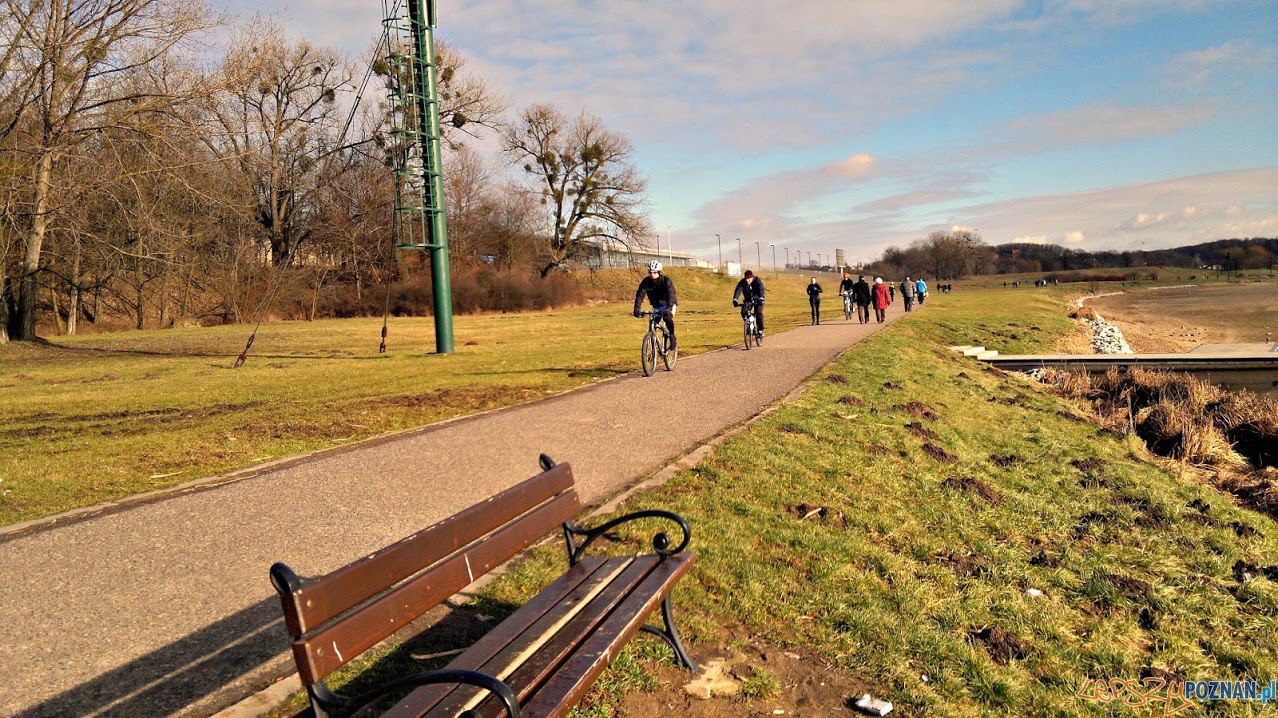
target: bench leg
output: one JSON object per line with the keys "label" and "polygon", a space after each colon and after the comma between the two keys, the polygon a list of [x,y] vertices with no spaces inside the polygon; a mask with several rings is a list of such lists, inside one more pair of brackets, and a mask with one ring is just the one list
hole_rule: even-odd
{"label": "bench leg", "polygon": [[671,598],[668,593],[661,604],[664,629],[648,625],[641,626],[641,630],[655,635],[661,638],[670,645],[675,654],[677,663],[689,671],[696,672],[698,667],[695,661],[689,656],[684,647],[680,636],[674,622]]}

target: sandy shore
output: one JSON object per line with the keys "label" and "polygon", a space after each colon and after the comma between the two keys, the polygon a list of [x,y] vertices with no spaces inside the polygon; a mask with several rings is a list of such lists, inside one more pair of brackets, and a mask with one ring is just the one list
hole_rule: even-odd
{"label": "sandy shore", "polygon": [[1106,320],[1119,326],[1128,342],[1136,352],[1182,352],[1191,350],[1201,344],[1270,342],[1278,341],[1278,282],[1232,284],[1134,291],[1087,301],[1087,305],[1096,309]]}

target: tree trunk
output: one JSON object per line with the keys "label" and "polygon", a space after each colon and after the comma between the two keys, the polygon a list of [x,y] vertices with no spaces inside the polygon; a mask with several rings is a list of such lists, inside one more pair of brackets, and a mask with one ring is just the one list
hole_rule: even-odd
{"label": "tree trunk", "polygon": [[102,288],[100,278],[94,289],[94,304],[92,321],[95,326],[98,324],[100,318],[101,294]]}
{"label": "tree trunk", "polygon": [[144,329],[144,319],[145,317],[144,306],[145,284],[139,279],[136,285],[136,328],[140,330]]}
{"label": "tree trunk", "polygon": [[10,301],[11,297],[9,287],[9,278],[0,273],[0,344],[8,343],[9,337]]}
{"label": "tree trunk", "polygon": [[58,304],[58,291],[56,287],[50,286],[50,295],[55,325],[60,333],[66,334],[66,327],[63,323]]}
{"label": "tree trunk", "polygon": [[68,303],[67,334],[73,336],[76,332],[81,303],[81,283],[82,245],[78,237],[74,242],[73,257],[70,275],[70,287]]}
{"label": "tree trunk", "polygon": [[43,242],[48,228],[48,210],[53,164],[53,152],[45,151],[38,160],[34,193],[34,210],[31,227],[27,235],[18,296],[14,338],[20,340],[32,340],[36,338],[36,315],[39,266]]}
{"label": "tree trunk", "polygon": [[159,295],[159,328],[166,328],[170,326],[169,307],[169,288],[171,276],[171,272],[166,263],[163,276],[162,277]]}

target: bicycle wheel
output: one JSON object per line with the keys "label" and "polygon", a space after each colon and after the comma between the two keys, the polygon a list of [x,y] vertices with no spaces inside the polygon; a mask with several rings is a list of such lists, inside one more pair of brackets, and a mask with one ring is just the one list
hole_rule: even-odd
{"label": "bicycle wheel", "polygon": [[645,335],[641,349],[641,365],[644,376],[649,376],[653,374],[656,367],[658,348],[658,340],[655,332],[651,331]]}
{"label": "bicycle wheel", "polygon": [[850,321],[852,317],[852,304],[850,300],[845,300],[844,305],[844,313],[846,321]]}
{"label": "bicycle wheel", "polygon": [[744,344],[745,350],[750,350],[752,342],[754,338],[754,333],[750,322],[747,320],[744,324]]}
{"label": "bicycle wheel", "polygon": [[757,332],[754,338],[755,346],[758,347],[762,345],[763,339],[762,332]]}
{"label": "bicycle wheel", "polygon": [[[663,362],[667,371],[672,371],[677,363],[678,355],[677,347],[672,348],[667,348],[665,352],[662,353]],[[670,338],[666,336],[667,346]]]}

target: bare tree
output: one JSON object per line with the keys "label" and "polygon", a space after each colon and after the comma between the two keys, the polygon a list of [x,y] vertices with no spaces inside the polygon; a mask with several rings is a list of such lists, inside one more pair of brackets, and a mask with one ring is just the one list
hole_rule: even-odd
{"label": "bare tree", "polygon": [[541,270],[542,277],[580,253],[585,242],[596,241],[612,242],[628,247],[640,244],[651,234],[650,223],[644,213],[646,182],[631,164],[632,146],[626,136],[605,128],[599,118],[583,114],[571,120],[549,105],[535,105],[524,110],[516,123],[504,133],[505,149],[539,185],[550,223],[547,239],[548,260]]}
{"label": "bare tree", "polygon": [[277,266],[285,263],[306,236],[322,160],[339,149],[336,141],[339,119],[336,92],[348,82],[347,69],[335,54],[302,41],[290,42],[278,22],[260,21],[252,23],[233,43],[221,70],[227,84],[210,109],[220,131],[211,143],[217,152],[240,170],[256,201],[255,216],[269,245],[271,259]]}
{"label": "bare tree", "polygon": [[25,133],[18,147],[29,156],[32,170],[24,235],[24,247],[17,284],[16,310],[8,328],[15,339],[35,338],[37,287],[44,241],[58,207],[55,195],[55,172],[81,142],[106,128],[131,126],[172,106],[179,98],[155,85],[133,82],[130,77],[170,55],[181,42],[212,23],[199,0],[49,0],[32,4],[17,37],[18,48],[5,71],[33,81],[26,121],[18,122],[8,140]]}

